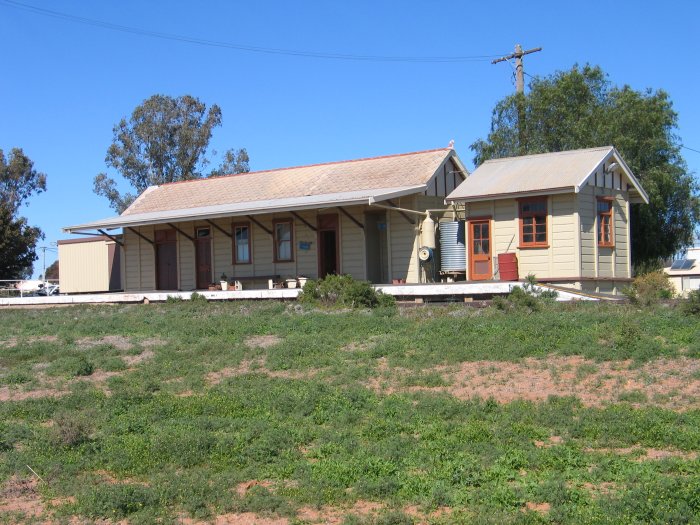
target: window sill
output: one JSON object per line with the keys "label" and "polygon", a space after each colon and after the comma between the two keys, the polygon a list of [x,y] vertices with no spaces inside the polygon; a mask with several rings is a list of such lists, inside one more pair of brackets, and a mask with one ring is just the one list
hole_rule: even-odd
{"label": "window sill", "polygon": [[231,263],[235,266],[244,266],[251,265],[253,261],[241,262],[234,261]]}
{"label": "window sill", "polygon": [[538,249],[548,249],[550,246],[547,244],[539,244],[535,245],[520,245],[516,248],[523,250]]}
{"label": "window sill", "polygon": [[614,249],[615,247],[615,245],[613,244],[597,244],[598,248],[607,248]]}

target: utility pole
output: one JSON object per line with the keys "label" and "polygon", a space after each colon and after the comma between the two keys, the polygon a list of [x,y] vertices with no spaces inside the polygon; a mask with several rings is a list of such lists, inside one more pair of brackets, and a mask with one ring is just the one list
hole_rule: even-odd
{"label": "utility pole", "polygon": [[524,83],[524,77],[523,56],[533,53],[541,51],[542,47],[539,47],[523,51],[520,44],[516,44],[514,53],[494,60],[493,59],[492,64],[515,59],[516,63],[515,69],[516,77],[516,104],[518,116],[518,151],[519,155],[525,155],[527,152],[527,136],[525,128],[525,106]]}
{"label": "utility pole", "polygon": [[494,60],[493,59],[492,64],[497,64],[497,63],[510,60],[515,58],[516,64],[516,93],[524,93],[524,79],[523,56],[533,53],[541,51],[542,47],[535,48],[525,51],[523,51],[520,44],[516,44],[514,53]]}

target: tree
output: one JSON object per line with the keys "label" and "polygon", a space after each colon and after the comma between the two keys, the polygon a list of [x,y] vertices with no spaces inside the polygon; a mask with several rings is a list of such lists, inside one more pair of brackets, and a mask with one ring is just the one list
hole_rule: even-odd
{"label": "tree", "polygon": [[6,159],[2,149],[0,149],[0,197],[2,204],[6,206],[13,215],[20,208],[32,194],[39,193],[46,190],[46,176],[34,169],[33,163],[20,148],[13,148],[8,159]]}
{"label": "tree", "polygon": [[245,148],[236,150],[231,148],[225,152],[224,157],[219,167],[211,171],[209,177],[223,176],[224,175],[231,174],[246,173],[250,171],[249,164],[249,157]]}
{"label": "tree", "polygon": [[49,280],[55,280],[59,279],[59,261],[57,258],[50,266],[46,268],[45,279]]}
{"label": "tree", "polygon": [[612,85],[600,67],[575,65],[571,70],[558,72],[548,77],[532,79],[529,93],[509,96],[498,103],[493,111],[490,132],[486,140],[479,139],[471,145],[476,166],[492,158],[612,145],[618,149],[649,195],[650,205],[633,205],[631,214],[632,250],[635,266],[653,265],[692,243],[694,230],[700,219],[700,202],[698,187],[681,154],[677,131],[677,117],[668,94],[662,90],[639,92],[626,85],[620,88]]}
{"label": "tree", "polygon": [[[137,192],[120,194],[116,181],[103,172],[94,178],[94,191],[99,195],[105,196],[116,211],[121,212],[129,206],[137,196],[150,186],[204,177],[203,170],[208,163],[205,155],[214,128],[221,125],[221,109],[215,104],[207,111],[206,105],[194,97],[188,95],[175,98],[162,95],[154,95],[136,107],[128,121],[124,118],[113,128],[114,138],[105,160],[107,165],[117,170]],[[232,153],[233,164],[242,151],[245,156],[245,164],[247,168],[247,154],[243,149]]]}
{"label": "tree", "polygon": [[25,217],[15,217],[13,213],[8,206],[0,205],[0,278],[5,279],[20,279],[28,277],[31,273],[33,262],[37,259],[36,252],[36,243],[44,237],[40,229],[28,225]]}
{"label": "tree", "polygon": [[46,190],[46,175],[34,169],[33,163],[20,148],[12,148],[8,159],[0,148],[0,279],[15,279],[24,278],[31,274],[33,263],[36,259],[36,243],[43,238],[43,234],[39,228],[28,226],[26,218],[17,216],[19,208],[24,204],[32,194],[39,193]]}

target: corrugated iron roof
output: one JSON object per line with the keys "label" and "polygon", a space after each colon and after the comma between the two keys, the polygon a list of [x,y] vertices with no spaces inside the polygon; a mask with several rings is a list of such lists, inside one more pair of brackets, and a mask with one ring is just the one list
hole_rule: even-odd
{"label": "corrugated iron roof", "polygon": [[126,215],[228,204],[304,197],[371,189],[413,186],[426,184],[453,149],[439,149],[405,154],[270,170],[206,179],[192,180],[161,185],[143,193],[122,215]]}
{"label": "corrugated iron roof", "polygon": [[432,150],[379,157],[262,171],[236,175],[171,183],[149,188],[120,216],[63,228],[68,232],[104,228],[108,229],[188,220],[305,209],[326,206],[344,206],[368,203],[370,199],[379,201],[423,191],[440,166],[451,156],[461,168],[461,163],[451,147]]}
{"label": "corrugated iron roof", "polygon": [[195,220],[212,219],[223,217],[260,214],[308,209],[369,204],[370,200],[380,201],[420,192],[425,189],[425,185],[392,188],[383,188],[310,196],[257,201],[251,201],[193,208],[128,214],[79,225],[64,227],[65,232],[78,232],[97,229],[110,229]]}
{"label": "corrugated iron roof", "polygon": [[592,174],[598,170],[602,164],[612,157],[619,165],[621,170],[629,180],[632,192],[637,194],[644,202],[649,202],[646,194],[639,183],[613,146],[594,148],[489,160],[483,163],[459,186],[447,197],[446,201],[471,201],[506,198],[521,195],[544,193],[578,192]]}

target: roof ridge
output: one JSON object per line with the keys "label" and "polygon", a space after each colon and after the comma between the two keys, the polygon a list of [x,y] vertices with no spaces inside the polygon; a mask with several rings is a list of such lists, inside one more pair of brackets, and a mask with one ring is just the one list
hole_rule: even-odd
{"label": "roof ridge", "polygon": [[567,155],[585,152],[600,151],[609,151],[614,149],[614,146],[602,146],[590,148],[584,148],[573,150],[567,150],[532,154],[492,159],[487,160],[482,164],[488,163],[492,163],[504,161],[511,161],[517,159],[532,157],[552,156],[559,155]]}
{"label": "roof ridge", "polygon": [[306,168],[339,164],[351,163],[371,160],[375,160],[399,157],[435,152],[442,151],[454,151],[454,148],[446,147],[442,148],[438,148],[411,152],[385,155],[373,157],[366,157],[355,159],[309,164],[255,171],[234,174],[230,174],[209,178],[191,179],[164,183],[157,186],[160,187],[178,184],[195,182],[207,180],[213,180],[232,177],[237,177],[249,175],[276,172],[294,169]]}

